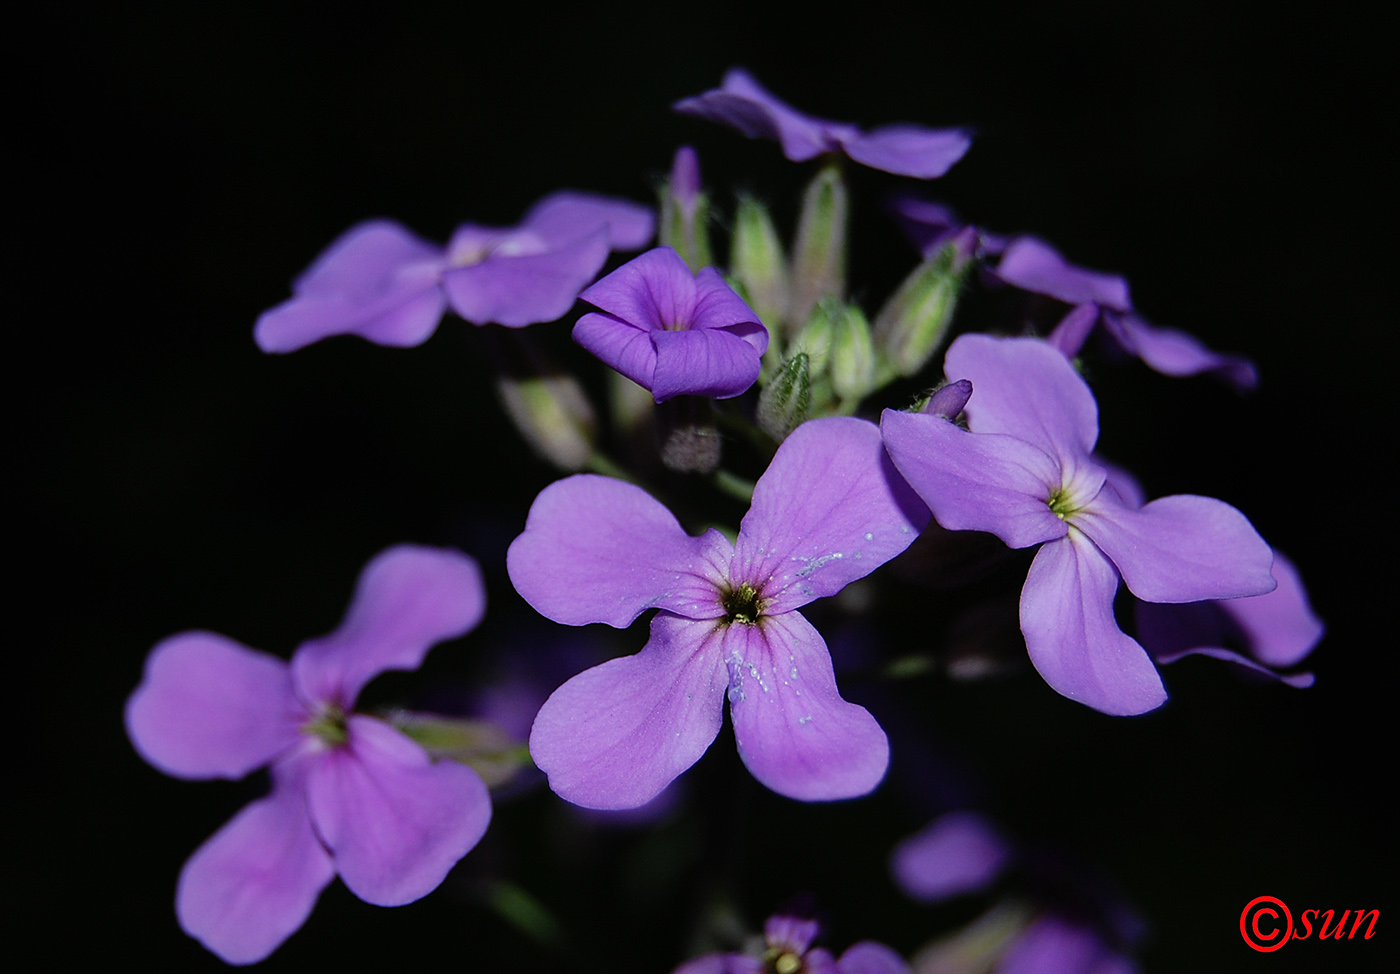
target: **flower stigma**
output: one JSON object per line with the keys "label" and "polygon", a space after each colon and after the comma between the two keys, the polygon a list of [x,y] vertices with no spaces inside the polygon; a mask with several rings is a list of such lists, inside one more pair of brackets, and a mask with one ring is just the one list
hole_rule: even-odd
{"label": "flower stigma", "polygon": [[1073,502],[1068,488],[1063,486],[1053,492],[1047,500],[1047,505],[1053,513],[1062,520],[1077,512],[1081,508]]}
{"label": "flower stigma", "polygon": [[749,625],[755,624],[759,616],[761,608],[758,591],[748,583],[743,583],[739,587],[730,589],[723,593],[720,600],[729,621]]}
{"label": "flower stigma", "polygon": [[309,720],[301,728],[302,733],[319,739],[328,745],[335,746],[343,744],[348,740],[347,716],[344,710],[338,705],[331,703],[324,706]]}

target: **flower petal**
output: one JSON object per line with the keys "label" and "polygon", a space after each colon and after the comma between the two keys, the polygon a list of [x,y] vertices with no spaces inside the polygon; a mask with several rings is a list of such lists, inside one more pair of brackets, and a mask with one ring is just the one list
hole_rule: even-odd
{"label": "flower petal", "polygon": [[1127,715],[1142,713],[1160,706],[1167,698],[1158,673],[1143,648],[1118,628],[1112,609],[1119,578],[1112,563],[1080,532],[1072,529],[1066,538],[1047,543],[1037,552],[1023,588],[1020,605],[1021,626],[1032,663],[1050,686],[1063,695],[1108,714]]}
{"label": "flower petal", "polygon": [[725,613],[717,598],[731,553],[729,543],[713,529],[702,537],[690,537],[666,508],[639,487],[609,478],[582,473],[556,482],[540,493],[530,510],[524,532],[509,547],[507,562],[510,577],[520,595],[545,617],[570,626],[601,621],[621,629],[650,607],[659,607],[689,618],[714,618]]}
{"label": "flower petal", "polygon": [[327,636],[304,643],[293,656],[291,667],[298,692],[312,706],[329,701],[349,710],[366,682],[385,670],[415,670],[434,644],[463,635],[477,625],[485,611],[485,591],[479,567],[471,558],[455,550],[401,544],[381,552],[362,569],[353,601],[340,628]]}
{"label": "flower petal", "polygon": [[715,398],[732,398],[748,390],[758,378],[761,365],[761,353],[749,342],[725,330],[702,329],[674,331],[653,331],[649,337],[656,350],[656,366],[649,388],[658,403],[679,395],[694,395]]}
{"label": "flower petal", "polygon": [[656,247],[638,256],[587,288],[579,297],[585,301],[637,328],[650,331],[679,326],[689,327],[696,305],[696,279],[682,258],[670,247]]}
{"label": "flower petal", "polygon": [[633,324],[609,314],[591,312],[582,315],[574,327],[571,337],[580,345],[616,371],[646,389],[652,387],[657,361],[657,350],[652,340],[653,331]]}
{"label": "flower petal", "polygon": [[971,145],[971,137],[967,132],[957,129],[931,129],[909,125],[892,125],[841,138],[841,146],[850,158],[870,167],[895,174],[924,179],[939,178],[961,159]]}
{"label": "flower petal", "polygon": [[[1171,653],[1153,654],[1159,664],[1168,665],[1192,655],[1201,655],[1232,663],[1297,688],[1305,689],[1315,685],[1315,675],[1310,672],[1294,674],[1281,674],[1257,662],[1228,649],[1212,647],[1200,647]],[[1177,608],[1153,603],[1140,603],[1140,605],[1152,606],[1156,608]]]}
{"label": "flower petal", "polygon": [[804,423],[785,440],[755,487],[752,505],[742,522],[730,575],[733,584],[749,582],[771,601],[765,610],[770,613],[786,612],[818,598],[833,595],[852,581],[864,577],[909,546],[928,521],[929,511],[895,468],[884,449],[878,427],[866,420],[833,416]]}
{"label": "flower petal", "polygon": [[1138,356],[1146,364],[1157,372],[1170,376],[1187,376],[1207,372],[1217,373],[1239,391],[1247,391],[1258,386],[1258,375],[1254,364],[1244,357],[1225,355],[1212,351],[1193,336],[1178,330],[1155,327],[1133,313],[1119,316],[1106,316],[1105,321],[1108,332],[1129,352]]}
{"label": "flower petal", "polygon": [[724,663],[724,628],[712,620],[693,621],[662,612],[652,620],[650,640],[637,655],[613,659],[573,677],[554,692],[538,713],[530,737],[530,753],[558,796],[581,806],[603,810],[641,807],[697,761],[713,741],[720,728],[728,676]]}
{"label": "flower petal", "polygon": [[1279,586],[1273,591],[1261,596],[1220,601],[1218,605],[1244,632],[1254,657],[1268,666],[1289,667],[1301,662],[1312,650],[1326,631],[1323,622],[1313,611],[1297,569],[1289,559],[1275,550],[1272,573]]}
{"label": "flower petal", "polygon": [[1059,460],[1067,483],[1092,452],[1098,433],[1097,406],[1089,389],[1064,356],[1048,343],[1035,339],[999,339],[974,333],[960,336],[948,350],[944,368],[949,379],[969,379],[975,390],[965,409],[972,432],[1008,434],[1032,444]]}
{"label": "flower petal", "polygon": [[994,882],[1011,857],[1011,847],[981,816],[971,812],[953,812],[940,817],[919,833],[900,842],[891,854],[891,869],[900,887],[914,899],[925,902],[936,902],[966,893],[980,892]]}
{"label": "flower petal", "polygon": [[768,334],[754,311],[724,280],[714,268],[706,267],[696,272],[694,306],[690,324],[691,329],[725,329],[749,341],[760,354],[767,349]]}
{"label": "flower petal", "polygon": [[478,325],[493,323],[514,327],[555,320],[567,313],[582,290],[606,262],[609,250],[607,228],[601,227],[588,236],[543,253],[514,256],[494,254],[479,263],[446,271],[441,278],[452,307],[465,320]]}
{"label": "flower petal", "polygon": [[1126,280],[1121,276],[1083,269],[1068,263],[1053,247],[1036,238],[1027,236],[1014,239],[1008,246],[996,268],[996,276],[1009,284],[1027,291],[1046,295],[1071,305],[1091,303],[1118,311],[1129,311],[1132,305]]}
{"label": "flower petal", "polygon": [[885,446],[895,466],[930,507],[939,525],[950,530],[974,530],[990,532],[1014,549],[1065,536],[1066,524],[1048,507],[1047,500],[1060,485],[1059,464],[1037,447],[1008,435],[968,433],[939,416],[886,410],[880,420]]}
{"label": "flower petal", "polygon": [[335,868],[312,828],[301,783],[287,778],[277,782],[271,795],[248,805],[196,851],[181,870],[176,896],[176,911],[182,929],[229,964],[250,964],[264,959],[306,921],[320,893],[335,876]]}
{"label": "flower petal", "polygon": [[730,624],[724,640],[729,664],[729,698],[736,741],[742,761],[758,781],[779,794],[805,802],[854,798],[871,792],[881,781],[888,765],[889,751],[886,735],[868,711],[841,698],[836,687],[830,656],[822,637],[799,612],[762,616],[758,625]]}
{"label": "flower petal", "polygon": [[570,191],[559,191],[535,203],[521,225],[537,234],[552,246],[567,244],[594,233],[600,227],[606,227],[609,247],[614,250],[632,250],[641,248],[650,240],[655,230],[655,220],[653,208],[629,201],[600,195]]}
{"label": "flower petal", "polygon": [[855,132],[854,127],[815,118],[799,112],[767,91],[747,72],[736,68],[727,72],[720,87],[673,104],[675,111],[731,126],[750,138],[763,137],[779,141],[787,158],[792,161],[803,161],[836,148],[831,132]]}
{"label": "flower petal", "polygon": [[1053,915],[1046,915],[1032,924],[1008,950],[996,969],[998,974],[1044,974],[1050,972],[1065,974],[1125,974],[1134,970],[1131,964],[1111,951],[1097,935],[1085,927],[1071,924]]}
{"label": "flower petal", "polygon": [[298,741],[300,726],[309,716],[294,694],[287,662],[214,633],[190,632],[170,637],[154,648],[147,660],[142,682],[125,707],[125,728],[142,758],[169,775],[187,778],[239,778],[267,764]]}
{"label": "flower petal", "polygon": [[1136,510],[1120,501],[1116,493],[1104,491],[1087,507],[1070,516],[1073,524],[1082,530],[1114,563],[1130,590],[1141,599],[1154,602],[1186,602],[1262,595],[1277,586],[1270,572],[1274,554],[1241,512],[1220,500],[1192,495],[1176,495],[1157,499]]}
{"label": "flower petal", "polygon": [[351,716],[347,724],[348,742],[323,753],[311,767],[307,778],[307,799],[315,829],[334,856],[336,869],[348,888],[365,902],[393,907],[417,900],[437,887],[456,863],[477,844],[489,824],[491,809],[488,791],[477,774],[455,761],[432,762],[422,748],[386,723],[370,717]]}
{"label": "flower petal", "polygon": [[853,945],[842,954],[836,965],[839,974],[909,974],[911,968],[899,954],[884,944],[873,941],[862,941]]}

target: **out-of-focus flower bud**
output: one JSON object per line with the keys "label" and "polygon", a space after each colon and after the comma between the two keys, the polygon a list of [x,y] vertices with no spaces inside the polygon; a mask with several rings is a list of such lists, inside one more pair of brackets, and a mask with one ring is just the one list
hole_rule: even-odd
{"label": "out-of-focus flower bud", "polygon": [[671,173],[660,189],[660,209],[659,244],[673,248],[694,272],[714,264],[708,231],[709,213],[709,197],[702,190],[697,155],[691,147],[683,146],[676,152]]}
{"label": "out-of-focus flower bud", "polygon": [[709,473],[718,466],[721,456],[721,440],[715,424],[712,400],[697,396],[677,396],[658,405],[657,414],[660,420],[661,458],[666,468],[683,473]]}
{"label": "out-of-focus flower bud", "polygon": [[563,470],[576,471],[585,468],[593,451],[597,425],[593,409],[579,383],[570,375],[557,374],[519,378],[503,376],[497,378],[497,391],[508,415],[536,453]]}
{"label": "out-of-focus flower bud", "polygon": [[829,373],[833,391],[843,400],[858,401],[873,391],[876,385],[876,358],[871,328],[863,311],[855,305],[847,304],[833,320]]}
{"label": "out-of-focus flower bud", "polygon": [[786,258],[782,245],[767,208],[752,197],[740,196],[732,239],[730,266],[732,274],[737,278],[747,301],[771,333],[776,333],[786,318],[791,292],[791,287]]}
{"label": "out-of-focus flower bud", "polygon": [[442,715],[396,710],[384,715],[388,722],[414,740],[432,757],[456,761],[473,769],[489,787],[496,787],[511,781],[520,770],[530,766],[527,745],[494,723],[485,720],[448,717]]}
{"label": "out-of-focus flower bud", "polygon": [[874,331],[875,342],[894,376],[913,376],[923,368],[942,344],[953,316],[959,292],[970,263],[976,241],[975,231],[968,228],[931,255],[908,276],[876,316]]}
{"label": "out-of-focus flower bud", "polygon": [[761,428],[780,443],[808,417],[811,405],[811,378],[809,357],[804,353],[798,353],[784,363],[762,391],[757,408],[757,419]]}
{"label": "out-of-focus flower bud", "polygon": [[805,191],[797,234],[793,268],[793,295],[788,322],[791,328],[803,323],[814,306],[827,295],[839,298],[844,296],[849,201],[847,191],[838,166],[833,164],[822,169]]}

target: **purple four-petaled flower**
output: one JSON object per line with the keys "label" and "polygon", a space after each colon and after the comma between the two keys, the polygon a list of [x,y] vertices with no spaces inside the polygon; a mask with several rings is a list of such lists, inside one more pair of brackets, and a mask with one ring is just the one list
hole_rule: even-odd
{"label": "purple four-petaled flower", "polygon": [[602,269],[610,249],[633,250],[644,246],[652,236],[655,218],[649,208],[623,200],[567,191],[550,195],[533,206],[520,226],[503,228],[466,224],[458,228],[445,249],[421,239],[396,222],[381,220],[357,225],[337,239],[294,284],[294,297],[259,316],[254,339],[264,352],[290,352],[332,335],[353,334],[384,346],[407,347],[421,344],[433,334],[447,306],[473,325],[492,323],[513,327],[554,320],[567,313],[581,289]]}
{"label": "purple four-petaled flower", "polygon": [[612,809],[641,806],[700,758],[720,730],[726,692],[740,755],[757,780],[780,794],[803,800],[833,800],[866,794],[880,782],[889,760],[886,736],[869,712],[840,698],[829,654],[820,634],[795,610],[868,574],[908,546],[927,519],[927,510],[889,464],[874,424],[846,417],[806,422],[783,443],[756,488],[734,545],[715,529],[692,538],[665,507],[637,486],[589,474],[560,480],[541,492],[507,558],[515,588],[537,611],[570,626],[599,622],[622,628],[653,607],[650,641],[638,654],[612,660],[572,678],[551,695],[534,722],[530,753],[559,795],[579,805]]}
{"label": "purple four-petaled flower", "polygon": [[576,341],[618,372],[652,392],[657,403],[682,394],[726,398],[743,394],[757,379],[770,336],[754,311],[727,285],[714,268],[704,268],[693,275],[682,258],[670,247],[657,247],[628,262],[584,291],[579,297],[602,310],[582,315],[572,334]]}
{"label": "purple four-petaled flower", "polygon": [[821,930],[816,920],[779,914],[771,917],[765,922],[763,948],[759,954],[733,952],[708,954],[683,963],[672,974],[768,974],[771,970],[789,974],[909,974],[911,968],[892,948],[875,941],[863,941],[851,946],[838,959],[827,948],[812,946]]}
{"label": "purple four-petaled flower", "polygon": [[972,394],[966,405],[968,431],[938,415],[885,411],[881,425],[891,458],[945,529],[990,531],[1013,549],[1040,544],[1021,594],[1020,621],[1032,662],[1050,685],[1060,693],[1110,714],[1136,714],[1158,707],[1167,697],[1150,657],[1114,620],[1113,603],[1120,576],[1136,597],[1151,602],[1190,602],[1261,595],[1274,589],[1271,550],[1241,513],[1218,499],[1187,495],[1168,496],[1139,507],[1123,500],[1108,481],[1107,469],[1092,457],[1098,433],[1097,407],[1090,390],[1063,355],[1041,340],[964,335],[948,351],[944,369],[949,378],[971,380]]}
{"label": "purple four-petaled flower", "polygon": [[924,179],[940,177],[966,153],[972,138],[962,129],[932,129],[911,125],[888,125],[866,132],[853,125],[817,118],[802,113],[772,95],[744,70],[735,68],[725,74],[721,87],[675,103],[674,110],[731,126],[750,138],[761,137],[778,140],[788,160],[804,161],[826,153],[839,152],[864,165],[896,174]]}
{"label": "purple four-petaled flower", "polygon": [[254,963],[266,957],[303,924],[321,891],[337,874],[360,899],[383,907],[409,903],[431,892],[484,834],[492,811],[486,786],[474,771],[452,761],[434,763],[419,745],[382,720],[351,712],[360,690],[380,671],[416,669],[433,644],[462,635],[480,622],[486,597],[477,563],[456,551],[402,545],[381,553],[364,568],[344,623],[333,634],[303,643],[289,663],[211,632],[189,632],[170,637],[151,651],[142,683],[127,702],[125,723],[134,746],[149,763],[169,774],[188,779],[239,778],[270,763],[273,791],[242,810],[189,858],[180,875],[175,908],[182,928],[230,964]]}

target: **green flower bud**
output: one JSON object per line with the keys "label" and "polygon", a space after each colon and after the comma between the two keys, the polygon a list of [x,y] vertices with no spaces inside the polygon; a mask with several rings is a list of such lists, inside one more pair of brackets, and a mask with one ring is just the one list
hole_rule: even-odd
{"label": "green flower bud", "polygon": [[556,374],[521,378],[502,376],[497,378],[497,392],[508,415],[526,440],[538,455],[567,472],[585,469],[593,452],[597,424],[593,409],[579,383],[571,376]]}
{"label": "green flower bud", "polygon": [[855,305],[845,305],[832,324],[830,378],[835,394],[843,400],[858,402],[876,388],[876,356],[870,324],[863,311]]}
{"label": "green flower bud", "polygon": [[786,351],[786,358],[790,359],[801,353],[808,355],[810,376],[817,377],[826,370],[832,345],[834,322],[843,316],[844,309],[840,301],[833,298],[826,298],[813,307],[803,327],[792,340]]}
{"label": "green flower bud", "polygon": [[790,283],[786,257],[781,243],[767,208],[752,197],[740,196],[731,245],[731,271],[742,287],[742,294],[771,333],[776,333],[785,319],[790,298]]}
{"label": "green flower bud", "polygon": [[709,198],[701,189],[698,161],[694,150],[686,145],[677,150],[670,175],[660,188],[660,218],[658,230],[659,244],[674,248],[694,273],[714,263],[708,232],[709,214]]}
{"label": "green flower bud", "polygon": [[956,238],[930,256],[909,275],[878,313],[874,327],[874,341],[894,376],[913,376],[923,368],[942,344],[955,311],[958,295],[970,264],[971,250]]}
{"label": "green flower bud", "polygon": [[496,787],[509,781],[530,762],[526,744],[511,737],[504,729],[489,721],[447,717],[433,714],[396,710],[383,715],[389,723],[415,741],[432,757],[456,761],[473,769],[489,787]]}
{"label": "green flower bud", "polygon": [[810,411],[812,394],[809,358],[806,353],[799,353],[786,361],[765,387],[760,396],[757,408],[757,419],[761,428],[780,443],[806,419]]}
{"label": "green flower bud", "polygon": [[812,308],[824,297],[833,296],[839,299],[844,296],[849,200],[839,166],[833,163],[823,168],[805,191],[797,233],[793,274],[793,294],[788,321],[791,327],[804,323]]}

